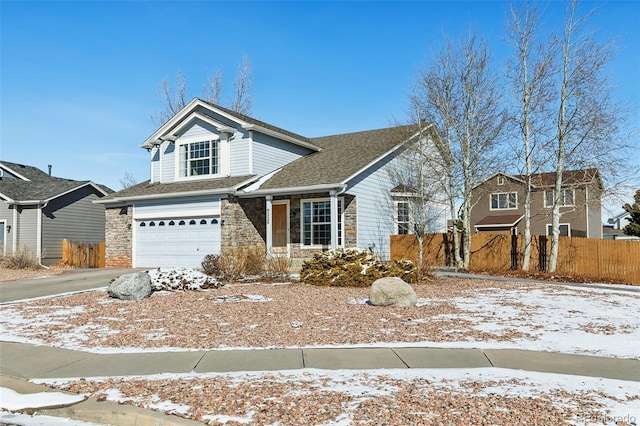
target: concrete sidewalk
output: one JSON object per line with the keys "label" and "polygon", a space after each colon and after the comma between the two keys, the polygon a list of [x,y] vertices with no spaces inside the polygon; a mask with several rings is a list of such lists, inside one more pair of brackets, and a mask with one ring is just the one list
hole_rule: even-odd
{"label": "concrete sidewalk", "polygon": [[[140,353],[98,354],[20,343],[0,342],[0,385],[24,394],[52,390],[29,382],[28,379],[107,377],[169,373],[190,373],[294,370],[308,368],[332,370],[351,369],[464,368],[501,368],[607,378],[640,382],[640,361],[634,360],[520,350],[459,349],[416,347],[318,348],[243,350],[218,350]],[[179,417],[106,401],[90,399],[65,407],[37,410],[41,414],[112,425],[191,425],[200,424]]]}
{"label": "concrete sidewalk", "polygon": [[438,368],[472,368],[491,367],[607,378],[640,382],[640,360],[626,359],[507,349],[468,349],[413,347],[318,348],[231,350],[218,350],[100,354],[19,343],[0,342],[0,374],[26,379],[41,378],[104,377],[169,373],[190,373],[293,370],[307,368],[334,370],[343,369]]}

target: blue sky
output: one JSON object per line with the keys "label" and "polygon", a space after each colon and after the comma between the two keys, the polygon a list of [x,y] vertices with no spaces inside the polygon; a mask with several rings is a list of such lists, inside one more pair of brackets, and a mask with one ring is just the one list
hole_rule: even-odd
{"label": "blue sky", "polygon": [[[397,119],[406,119],[407,95],[415,71],[428,62],[430,53],[441,45],[445,32],[455,39],[470,26],[489,41],[498,67],[509,50],[503,41],[507,2],[498,1],[330,2],[82,1],[0,1],[1,36],[0,43],[0,159],[32,165],[46,171],[50,163],[56,176],[104,183],[117,191],[126,172],[140,182],[149,178],[149,156],[139,145],[156,129],[150,117],[163,106],[157,92],[164,77],[174,78],[179,68],[188,82],[188,98],[199,96],[207,75],[219,68],[223,72],[224,96],[229,96],[238,65],[246,54],[253,66],[255,104],[251,116],[309,137],[385,127]],[[640,2],[629,1],[604,1],[590,22],[604,38],[619,36],[619,52],[610,69],[620,99],[637,107],[640,103]],[[558,25],[562,5],[555,1],[548,10],[549,25]],[[589,9],[597,3],[585,2],[583,6]],[[640,113],[635,112],[635,121],[640,125]]]}

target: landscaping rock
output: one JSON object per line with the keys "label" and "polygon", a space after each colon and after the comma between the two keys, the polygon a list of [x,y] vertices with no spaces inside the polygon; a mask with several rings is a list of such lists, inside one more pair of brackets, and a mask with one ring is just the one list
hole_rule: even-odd
{"label": "landscaping rock", "polygon": [[140,300],[150,296],[152,292],[150,275],[145,272],[139,272],[137,273],[125,274],[114,280],[109,286],[107,290],[110,297],[117,298],[123,300]]}
{"label": "landscaping rock", "polygon": [[417,295],[411,286],[401,279],[396,277],[384,277],[373,282],[369,292],[369,301],[372,305],[377,306],[406,307],[415,306],[417,302]]}

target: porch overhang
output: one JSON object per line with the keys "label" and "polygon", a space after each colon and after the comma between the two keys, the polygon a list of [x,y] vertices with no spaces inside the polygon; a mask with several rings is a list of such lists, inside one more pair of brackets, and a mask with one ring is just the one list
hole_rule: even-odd
{"label": "porch overhang", "polygon": [[477,231],[480,228],[512,228],[516,226],[524,217],[524,215],[497,215],[493,216],[487,216],[474,225]]}

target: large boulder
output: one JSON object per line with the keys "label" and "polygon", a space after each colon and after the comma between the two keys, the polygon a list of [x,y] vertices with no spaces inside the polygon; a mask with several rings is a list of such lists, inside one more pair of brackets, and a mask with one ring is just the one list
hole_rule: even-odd
{"label": "large boulder", "polygon": [[145,272],[140,272],[136,273],[126,274],[119,277],[110,284],[107,290],[110,297],[117,298],[123,300],[140,300],[150,296],[152,292],[151,279],[149,274]]}
{"label": "large boulder", "polygon": [[417,297],[415,292],[411,286],[401,279],[396,277],[385,277],[375,280],[370,288],[369,295],[369,301],[372,305],[377,306],[406,307],[416,306],[417,301]]}

